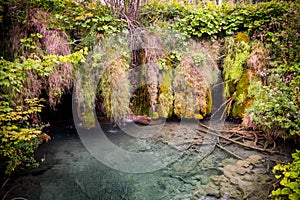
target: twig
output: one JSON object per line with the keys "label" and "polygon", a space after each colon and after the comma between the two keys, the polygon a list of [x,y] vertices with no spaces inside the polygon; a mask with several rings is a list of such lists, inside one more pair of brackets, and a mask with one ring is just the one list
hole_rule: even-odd
{"label": "twig", "polygon": [[199,123],[200,126],[205,128],[214,132],[215,131],[217,130],[211,128],[210,127],[205,125],[201,123]]}
{"label": "twig", "polygon": [[213,118],[215,114],[219,111],[220,111],[221,108],[233,99],[230,98],[227,100],[219,106],[219,107],[211,116],[211,118]]}
{"label": "twig", "polygon": [[230,100],[227,104],[222,114],[220,119],[223,119],[227,110],[229,110],[229,106],[231,106],[233,100],[231,97]]}
{"label": "twig", "polygon": [[241,160],[243,160],[245,159],[236,154],[227,149],[222,146],[218,144],[216,144],[217,147],[228,153],[237,158]]}
{"label": "twig", "polygon": [[255,138],[254,144],[256,145],[258,141],[258,137],[257,134],[253,133],[253,134]]}
{"label": "twig", "polygon": [[208,129],[211,131],[206,131],[206,132],[202,130],[198,129],[197,130],[201,132],[207,133],[221,138],[234,143],[244,147],[246,147],[260,151],[264,152],[273,153],[278,153],[276,152],[271,150],[260,148],[256,146],[252,146],[242,143],[226,137],[221,135],[221,134],[217,132],[218,133],[215,133],[216,131],[208,127]]}
{"label": "twig", "polygon": [[228,81],[224,81],[220,83],[218,83],[213,85],[212,88],[216,87],[220,85],[224,85],[226,83],[232,81],[230,80],[226,80]]}

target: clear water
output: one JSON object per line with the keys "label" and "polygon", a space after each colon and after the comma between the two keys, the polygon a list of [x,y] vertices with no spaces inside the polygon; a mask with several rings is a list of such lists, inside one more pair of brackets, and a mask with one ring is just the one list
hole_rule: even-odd
{"label": "clear water", "polygon": [[[200,187],[209,183],[211,176],[223,174],[216,168],[224,167],[224,160],[233,163],[237,161],[224,151],[214,148],[213,137],[206,135],[195,135],[191,137],[194,132],[195,124],[190,122],[180,123],[180,132],[173,133],[179,126],[179,122],[169,122],[164,125],[164,129],[156,137],[143,139],[131,137],[119,131],[112,133],[107,133],[108,138],[117,145],[129,151],[149,151],[154,148],[159,148],[167,145],[178,150],[184,152],[179,158],[165,167],[156,171],[145,173],[128,173],[115,170],[103,164],[93,157],[86,149],[82,143],[75,129],[70,129],[59,126],[53,129],[51,133],[52,137],[51,141],[43,145],[38,149],[37,158],[46,160],[37,169],[31,170],[15,179],[12,184],[14,188],[9,193],[5,199],[10,199],[18,197],[22,197],[28,199],[36,199],[47,200],[54,199],[58,200],[77,199],[128,199],[132,200],[181,199],[200,199],[200,196],[194,195]],[[202,199],[218,199],[219,197],[208,196],[204,198],[202,194]],[[202,145],[199,142],[201,139]]]}
{"label": "clear water", "polygon": [[[215,157],[205,161],[198,159],[197,161],[196,148],[192,151],[187,150],[186,154],[176,161],[163,169],[148,173],[128,173],[117,171],[106,166],[93,157],[85,148],[82,144],[75,130],[71,130],[63,128],[56,128],[52,133],[52,140],[39,148],[37,158],[45,160],[38,169],[33,170],[28,174],[17,178],[15,188],[9,195],[10,198],[17,197],[23,197],[29,199],[114,199],[171,199],[177,195],[190,194],[202,181],[189,176],[189,172],[191,174],[196,173],[201,180],[200,166],[211,161],[213,165],[217,165],[218,159],[227,157],[227,155],[221,152],[215,152],[219,154],[219,158]],[[138,150],[143,145],[134,145],[132,138],[126,137],[123,133],[118,132],[109,134],[110,139],[115,143],[124,147]],[[186,173],[186,180],[181,180],[177,177]],[[206,174],[207,177],[217,172],[212,171],[211,174]],[[163,145],[157,142],[156,146]],[[154,146],[153,142],[149,145]],[[170,127],[175,125],[166,125]]]}

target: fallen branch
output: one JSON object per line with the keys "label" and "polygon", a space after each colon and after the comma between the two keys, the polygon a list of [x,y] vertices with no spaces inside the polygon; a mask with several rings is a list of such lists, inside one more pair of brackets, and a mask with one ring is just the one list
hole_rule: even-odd
{"label": "fallen branch", "polygon": [[216,144],[216,146],[226,152],[239,159],[240,160],[244,160],[244,158],[243,158],[229,150],[218,144]]}
{"label": "fallen branch", "polygon": [[200,126],[205,128],[211,131],[216,132],[218,132],[214,129],[210,128],[210,127],[205,125],[201,123],[199,123]]}
{"label": "fallen branch", "polygon": [[[253,146],[245,144],[241,142],[236,141],[227,137],[221,135],[221,134],[214,130],[208,127],[207,127],[209,131],[204,131],[200,129],[196,129],[201,132],[206,133],[213,135],[217,137],[219,137],[226,140],[239,145],[245,147],[260,151],[264,152],[273,153],[277,153],[277,152],[267,149],[260,148],[256,146]],[[218,133],[215,133],[216,132]]]}
{"label": "fallen branch", "polygon": [[230,97],[228,100],[227,100],[219,106],[219,107],[211,116],[212,119],[216,113],[222,109],[222,107],[232,100]]}
{"label": "fallen branch", "polygon": [[225,109],[224,109],[220,119],[224,119],[226,112],[227,110],[227,114],[230,107],[228,106],[232,106],[232,102],[233,100],[231,97],[230,100],[226,105]]}

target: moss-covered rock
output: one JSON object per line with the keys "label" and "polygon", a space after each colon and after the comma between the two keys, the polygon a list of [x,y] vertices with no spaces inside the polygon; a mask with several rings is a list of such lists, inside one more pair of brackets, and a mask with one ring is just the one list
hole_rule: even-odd
{"label": "moss-covered rock", "polygon": [[196,114],[200,114],[200,110],[206,110],[206,85],[204,77],[200,74],[196,67],[188,60],[183,60],[177,67],[175,71],[174,84],[173,82],[174,92],[174,113],[177,117],[182,118],[182,117],[187,118],[194,118],[196,115],[198,119],[200,117]]}
{"label": "moss-covered rock", "polygon": [[85,113],[82,114],[82,122],[83,128],[88,129],[94,128],[96,124],[96,116],[95,118],[94,114],[92,110],[86,110]]}
{"label": "moss-covered rock", "polygon": [[254,89],[258,87],[262,84],[261,79],[254,74],[254,72],[248,69],[244,73],[237,83],[237,85],[234,93],[231,97],[233,101],[232,100],[232,104],[230,112],[231,116],[235,118],[241,118],[245,117],[245,113],[246,109],[250,107],[253,103],[255,99]]}
{"label": "moss-covered rock", "polygon": [[158,107],[158,113],[160,117],[165,117],[163,118],[171,117],[173,113],[173,99],[174,101],[172,85],[173,77],[173,70],[169,65],[168,69],[167,69],[161,73],[162,75],[161,79],[162,81],[160,85],[160,87],[158,99],[159,104]]}
{"label": "moss-covered rock", "polygon": [[213,102],[211,89],[208,89],[206,95],[206,107],[203,107],[201,111],[205,117],[208,113],[209,115],[212,111],[212,104]]}
{"label": "moss-covered rock", "polygon": [[226,57],[224,60],[224,68],[223,75],[225,80],[225,84],[224,88],[225,92],[225,96],[229,99],[231,99],[230,104],[227,108],[227,113],[232,117],[237,118],[241,118],[245,117],[245,113],[246,109],[250,107],[255,100],[255,92],[262,83],[263,74],[265,67],[266,53],[261,43],[255,42],[250,44],[248,36],[242,33],[238,33],[236,38],[228,38],[225,44],[227,44],[226,51]]}

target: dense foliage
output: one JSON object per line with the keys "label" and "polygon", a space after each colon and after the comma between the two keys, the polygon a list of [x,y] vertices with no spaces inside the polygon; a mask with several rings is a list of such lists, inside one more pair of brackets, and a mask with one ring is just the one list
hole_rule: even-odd
{"label": "dense foliage", "polygon": [[[227,110],[229,115],[238,118],[242,118],[248,116],[251,118],[246,125],[259,128],[274,136],[288,137],[290,135],[299,135],[299,111],[300,107],[299,100],[299,72],[298,68],[299,64],[299,3],[277,2],[270,2],[253,5],[238,5],[224,4],[217,6],[210,4],[205,7],[200,6],[196,7],[183,6],[180,4],[164,4],[156,3],[148,5],[145,9],[145,13],[152,11],[156,15],[148,14],[148,21],[156,25],[170,26],[184,32],[187,35],[194,38],[223,38],[228,36],[225,41],[223,53],[225,57],[223,61],[225,86],[225,94],[228,99],[227,104]],[[164,24],[160,21],[171,22],[169,25]]]}
{"label": "dense foliage", "polygon": [[284,18],[288,16],[287,14],[289,10],[297,5],[293,3],[281,2],[273,2],[261,3],[252,5],[250,4],[243,4],[237,5],[224,3],[220,6],[210,3],[206,6],[199,5],[195,7],[189,6],[184,6],[181,4],[167,4],[155,2],[145,7],[145,11],[140,14],[147,13],[147,23],[157,23],[160,21],[172,22],[172,26],[190,36],[195,37],[216,37],[221,38],[225,36],[230,36],[238,32],[246,32],[250,35],[259,35],[262,33],[272,32],[280,25],[284,22]]}
{"label": "dense foliage", "polygon": [[[192,6],[175,3],[170,4],[157,1],[144,6],[134,14],[134,19],[124,13],[112,12],[111,7],[102,5],[100,1],[51,0],[43,1],[39,0],[17,1],[8,0],[0,6],[1,39],[0,80],[0,160],[5,161],[6,173],[14,171],[17,167],[35,163],[32,156],[35,148],[42,142],[49,139],[42,131],[43,124],[39,121],[39,115],[45,102],[55,109],[63,94],[71,89],[76,78],[75,88],[78,107],[78,113],[89,129],[95,125],[95,99],[101,100],[96,102],[104,107],[105,114],[112,119],[125,117],[131,114],[145,114],[154,118],[172,116],[201,119],[212,111],[211,86],[216,80],[217,67],[214,61],[218,60],[221,65],[225,87],[227,115],[237,118],[243,118],[249,128],[258,128],[275,137],[299,137],[300,115],[300,75],[299,58],[300,47],[299,32],[300,28],[299,1],[291,2],[271,2],[255,4],[223,4],[219,6],[211,3]],[[291,164],[275,166],[274,171],[283,171],[280,187],[271,194],[276,198],[281,199],[286,198],[297,199],[299,195],[299,150],[293,156],[294,160]],[[182,32],[185,36],[177,34],[178,47],[171,49],[163,49],[161,44],[169,41],[166,32],[161,43],[158,38],[163,35],[159,29],[165,29]],[[132,36],[131,47],[128,52],[128,37],[113,43],[103,43],[119,33],[127,33],[127,36]],[[132,31],[133,26],[156,27],[150,34]],[[186,49],[186,36],[197,40]],[[134,48],[134,40],[147,44],[142,48]],[[218,43],[222,43],[222,50],[212,47]],[[90,51],[84,64],[77,66]],[[209,40],[213,42],[204,44],[200,41]],[[135,71],[136,66],[147,66]],[[46,101],[40,101],[42,92]],[[151,48],[154,41],[157,49]],[[208,54],[213,55],[211,59]]]}
{"label": "dense foliage", "polygon": [[292,154],[293,161],[291,163],[285,164],[280,164],[276,165],[273,169],[273,173],[276,174],[275,177],[280,180],[279,184],[280,184],[279,188],[273,191],[272,192],[272,197],[277,200],[283,199],[298,200],[300,197],[300,151],[296,149],[296,152]]}
{"label": "dense foliage", "polygon": [[1,106],[0,123],[1,127],[0,136],[1,141],[0,142],[0,155],[4,157],[7,162],[6,167],[5,173],[9,173],[13,171],[20,166],[28,166],[37,164],[33,156],[34,151],[41,142],[49,140],[49,136],[48,136],[42,132],[42,126],[33,122],[32,118],[41,112],[43,106],[38,99],[25,99],[25,102],[22,106],[18,106],[14,109],[8,106],[8,102],[1,101]]}
{"label": "dense foliage", "polygon": [[[78,52],[65,56],[48,55],[41,58],[34,54],[27,58],[22,57],[13,62],[7,61],[2,58],[0,61],[1,74],[0,79],[0,112],[0,124],[1,128],[0,133],[0,156],[3,161],[5,161],[6,173],[13,171],[19,166],[36,163],[32,156],[38,145],[45,140],[49,140],[49,137],[41,131],[43,126],[40,122],[38,114],[42,111],[43,105],[42,99],[39,98],[43,89],[51,92],[51,88],[47,85],[49,76],[56,70],[56,66],[60,63],[77,63],[83,59],[83,51]],[[49,96],[54,94],[49,92]],[[33,80],[36,76],[37,80]]]}

